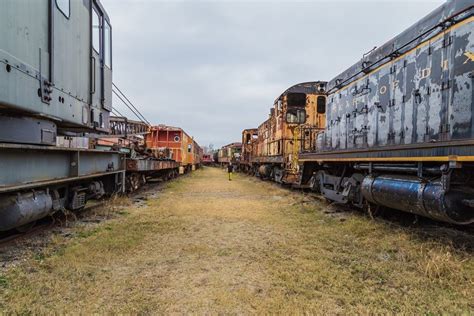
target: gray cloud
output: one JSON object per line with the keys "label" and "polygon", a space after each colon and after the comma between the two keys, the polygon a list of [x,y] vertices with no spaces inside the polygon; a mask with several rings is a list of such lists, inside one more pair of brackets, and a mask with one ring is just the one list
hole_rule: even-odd
{"label": "gray cloud", "polygon": [[[175,1],[101,0],[110,15],[113,27],[114,61],[114,80],[152,123],[180,126],[194,136],[201,145],[212,143],[217,146],[239,140],[241,129],[258,126],[266,117],[274,99],[287,88],[296,83],[315,80],[329,80],[359,59],[374,46],[379,46],[408,27],[443,2],[439,0],[427,1],[323,1],[301,2],[264,1]],[[116,100],[117,108],[125,113],[124,107]]]}

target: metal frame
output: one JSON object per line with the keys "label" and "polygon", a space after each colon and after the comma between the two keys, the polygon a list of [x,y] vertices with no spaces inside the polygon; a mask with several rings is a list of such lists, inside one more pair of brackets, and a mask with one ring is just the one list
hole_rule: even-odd
{"label": "metal frame", "polygon": [[55,147],[47,147],[32,145],[24,145],[0,143],[0,168],[2,171],[2,176],[0,179],[0,193],[37,188],[51,185],[60,184],[116,174],[122,174],[125,178],[125,158],[124,154],[113,151],[109,151],[63,148]]}

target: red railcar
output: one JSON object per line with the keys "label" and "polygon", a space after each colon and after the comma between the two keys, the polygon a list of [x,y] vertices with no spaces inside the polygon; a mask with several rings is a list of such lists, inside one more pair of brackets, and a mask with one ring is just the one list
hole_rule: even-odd
{"label": "red railcar", "polygon": [[203,154],[202,159],[202,164],[207,165],[212,165],[214,163],[214,159],[212,154]]}
{"label": "red railcar", "polygon": [[199,167],[202,159],[203,151],[194,139],[190,136],[181,128],[163,125],[152,126],[149,134],[147,134],[145,139],[147,148],[151,149],[154,155],[160,158],[174,160],[178,162],[182,168],[182,172],[194,169]]}

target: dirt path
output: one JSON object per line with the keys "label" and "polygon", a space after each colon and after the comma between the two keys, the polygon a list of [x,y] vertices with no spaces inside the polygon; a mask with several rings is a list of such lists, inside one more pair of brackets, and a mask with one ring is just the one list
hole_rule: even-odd
{"label": "dirt path", "polygon": [[473,312],[474,262],[472,252],[461,245],[474,241],[470,236],[461,236],[462,243],[455,243],[445,234],[437,240],[358,215],[331,216],[324,213],[325,204],[305,196],[253,178],[237,175],[233,181],[228,181],[225,172],[219,169],[207,168],[168,184],[165,189],[152,195],[139,208],[136,204],[124,206],[125,215],[92,228],[84,228],[75,232],[73,238],[57,237],[41,254],[33,253],[24,263],[0,276],[1,306],[4,311],[46,313],[50,311],[76,313],[106,312],[139,313],[240,313],[348,313],[389,312],[393,313],[446,312]]}

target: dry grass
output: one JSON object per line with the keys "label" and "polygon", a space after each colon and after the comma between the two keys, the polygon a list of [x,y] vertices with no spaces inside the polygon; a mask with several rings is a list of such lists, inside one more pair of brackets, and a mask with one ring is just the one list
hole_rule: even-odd
{"label": "dry grass", "polygon": [[[471,252],[461,249],[444,238],[426,238],[412,230],[398,227],[356,215],[347,215],[342,222],[340,217],[324,215],[325,204],[307,199],[302,194],[288,191],[273,184],[238,175],[230,183],[222,170],[208,168],[167,184],[167,188],[140,208],[129,205],[124,216],[111,220],[93,228],[83,228],[76,238],[68,240],[57,237],[41,256],[36,256],[0,277],[1,307],[5,312],[26,313],[65,313],[119,312],[124,313],[290,313],[342,314],[403,313],[474,313],[474,260]],[[468,242],[473,242],[472,236],[462,236]]]}

